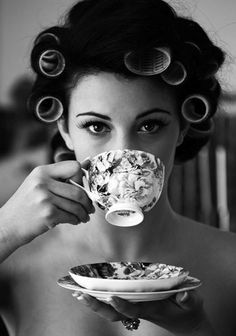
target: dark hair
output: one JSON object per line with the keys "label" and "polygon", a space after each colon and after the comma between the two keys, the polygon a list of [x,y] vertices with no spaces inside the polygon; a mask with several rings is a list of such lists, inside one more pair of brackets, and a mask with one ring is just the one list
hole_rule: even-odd
{"label": "dark hair", "polygon": [[[224,54],[209,38],[205,31],[195,22],[191,19],[178,16],[172,7],[162,0],[83,0],[74,5],[65,18],[63,25],[50,28],[40,33],[35,42],[31,56],[31,65],[38,75],[33,90],[29,106],[34,111],[37,100],[46,95],[59,98],[63,106],[63,113],[66,117],[70,92],[81,76],[102,71],[115,73],[130,78],[135,78],[137,74],[132,73],[124,63],[124,56],[131,51],[144,52],[149,49],[158,46],[165,46],[170,48],[173,58],[183,63],[187,71],[186,80],[178,86],[182,102],[187,97],[195,94],[204,96],[210,104],[210,113],[202,122],[191,124],[183,142],[176,150],[176,160],[181,162],[193,158],[203,145],[207,143],[213,128],[212,118],[216,111],[221,91],[220,85],[215,75],[224,61]],[[47,61],[48,74],[39,69],[39,58],[45,50],[50,52],[44,54]],[[60,65],[57,72],[50,72],[50,60],[56,61]]]}

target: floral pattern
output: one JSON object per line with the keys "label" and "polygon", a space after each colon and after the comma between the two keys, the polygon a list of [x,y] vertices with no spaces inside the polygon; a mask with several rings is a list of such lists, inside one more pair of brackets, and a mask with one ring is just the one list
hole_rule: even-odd
{"label": "floral pattern", "polygon": [[89,277],[108,279],[134,280],[143,279],[147,280],[148,279],[152,280],[161,279],[166,279],[179,276],[187,272],[181,267],[174,266],[161,263],[132,262],[111,262],[109,263],[101,263],[81,265],[77,266],[73,268],[73,272],[79,275]]}
{"label": "floral pattern", "polygon": [[119,201],[137,202],[140,207],[143,211],[148,211],[155,205],[162,191],[164,180],[164,166],[160,160],[150,153],[134,150],[115,150],[100,154],[92,159],[89,171],[89,186],[92,193],[95,194],[96,199],[101,208],[107,210],[114,204]]}

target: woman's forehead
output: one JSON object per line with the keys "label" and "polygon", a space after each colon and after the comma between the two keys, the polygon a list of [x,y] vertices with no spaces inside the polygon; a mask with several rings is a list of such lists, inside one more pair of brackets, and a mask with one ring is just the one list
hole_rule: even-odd
{"label": "woman's forehead", "polygon": [[173,89],[160,80],[156,79],[155,80],[145,77],[139,77],[128,79],[115,74],[102,72],[95,75],[88,75],[80,79],[71,93],[70,110],[87,110],[102,109],[104,113],[118,106],[121,108],[123,106],[127,108],[128,106],[137,110],[144,110],[157,107],[169,110],[175,110],[177,102],[177,94]]}

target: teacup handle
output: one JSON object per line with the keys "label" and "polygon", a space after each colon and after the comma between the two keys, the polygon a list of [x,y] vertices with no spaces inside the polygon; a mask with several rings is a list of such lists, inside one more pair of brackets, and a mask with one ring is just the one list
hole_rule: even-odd
{"label": "teacup handle", "polygon": [[89,175],[88,171],[84,168],[81,167],[81,170],[84,172],[86,180],[88,181],[89,179]]}
{"label": "teacup handle", "polygon": [[85,191],[88,196],[92,201],[96,201],[96,199],[95,195],[88,190],[84,187],[79,184],[78,183],[71,179],[69,179],[69,182],[75,186],[80,188],[81,189]]}

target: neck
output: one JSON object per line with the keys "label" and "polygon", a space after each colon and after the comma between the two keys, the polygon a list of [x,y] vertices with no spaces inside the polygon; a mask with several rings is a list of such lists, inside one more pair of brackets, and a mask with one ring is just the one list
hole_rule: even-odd
{"label": "neck", "polygon": [[104,212],[97,210],[89,226],[89,238],[90,246],[94,246],[96,253],[103,259],[107,261],[133,261],[137,260],[142,261],[151,261],[150,258],[153,259],[161,258],[164,262],[163,258],[170,252],[174,237],[173,230],[177,221],[177,216],[170,207],[167,197],[162,195],[155,207],[149,212],[145,213],[144,220],[140,225],[125,228],[112,225],[104,221]]}

